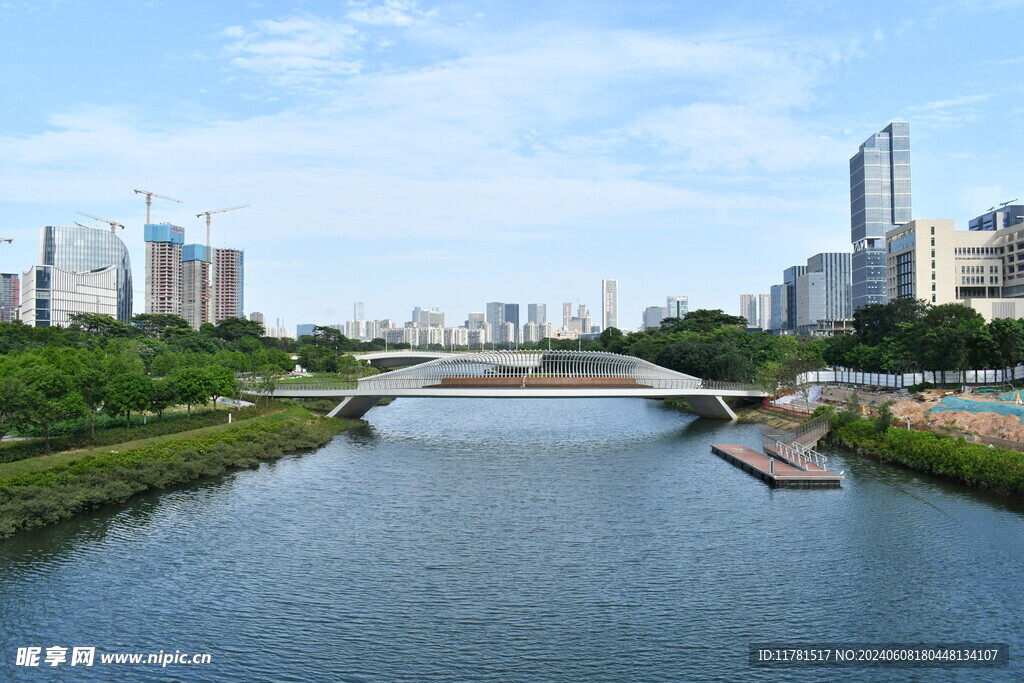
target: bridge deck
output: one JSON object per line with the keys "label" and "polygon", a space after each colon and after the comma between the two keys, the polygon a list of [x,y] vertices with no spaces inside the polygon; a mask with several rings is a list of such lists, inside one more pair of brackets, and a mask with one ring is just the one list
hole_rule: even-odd
{"label": "bridge deck", "polygon": [[760,452],[743,445],[729,444],[712,444],[711,448],[713,452],[732,464],[773,486],[818,487],[838,487],[842,480],[841,476],[819,468],[807,471],[801,470],[783,461],[776,459],[774,465],[774,472],[771,471],[770,458],[766,453]]}

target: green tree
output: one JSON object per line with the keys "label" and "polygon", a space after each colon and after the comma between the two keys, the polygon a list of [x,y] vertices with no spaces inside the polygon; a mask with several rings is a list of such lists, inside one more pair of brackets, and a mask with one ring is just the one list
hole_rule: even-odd
{"label": "green tree", "polygon": [[20,378],[13,373],[5,371],[0,375],[0,438],[4,437],[17,425],[19,417],[25,408],[25,395],[26,387]]}
{"label": "green tree", "polygon": [[192,332],[192,328],[184,318],[171,314],[162,314],[145,313],[134,315],[131,319],[132,324],[143,336],[159,339],[177,334],[186,334]]}
{"label": "green tree", "polygon": [[50,429],[54,423],[80,415],[86,410],[81,396],[75,389],[71,376],[62,370],[48,365],[37,365],[24,368],[18,375],[25,389],[23,396],[24,403],[18,420],[27,425],[35,426],[43,428],[46,449],[50,449]]}
{"label": "green tree", "polygon": [[264,330],[262,323],[241,318],[236,317],[223,319],[217,322],[213,335],[227,341],[235,341],[247,337],[259,338],[263,336]]}
{"label": "green tree", "polygon": [[232,397],[236,395],[238,386],[234,373],[230,369],[220,366],[210,366],[202,370],[206,377],[209,395],[214,401],[214,407],[216,407],[216,400],[220,397]]}
{"label": "green tree", "polygon": [[1008,370],[1011,384],[1013,380],[1013,368],[1024,362],[1024,321],[1008,318],[993,319],[987,326],[988,335],[993,347],[993,354],[998,358],[999,366]]}
{"label": "green tree", "polygon": [[95,419],[96,413],[103,405],[106,394],[106,384],[107,376],[102,368],[100,359],[94,358],[92,363],[81,368],[73,374],[73,383],[81,397],[88,413],[90,424],[90,436],[95,438]]}
{"label": "green tree", "polygon": [[149,407],[153,391],[153,381],[145,375],[132,373],[126,373],[111,378],[107,383],[105,395],[105,406],[113,412],[118,414],[123,413],[126,419],[126,426],[130,426],[130,415],[132,411],[141,412]]}
{"label": "green tree", "polygon": [[180,367],[168,378],[171,386],[179,401],[185,403],[187,407],[187,413],[190,414],[192,405],[204,404],[213,394],[208,374],[201,368],[195,367]]}
{"label": "green tree", "polygon": [[127,337],[131,335],[133,329],[128,325],[110,316],[96,313],[74,313],[69,315],[69,329],[78,330],[107,337]]}
{"label": "green tree", "polygon": [[618,328],[612,327],[608,327],[600,334],[600,341],[605,350],[614,353],[621,353],[625,346],[626,339],[622,332]]}
{"label": "green tree", "polygon": [[746,318],[726,314],[719,309],[712,310],[708,309],[698,309],[687,313],[683,319],[668,318],[662,321],[662,330],[669,332],[696,332],[705,333],[729,326],[745,326],[747,322]]}
{"label": "green tree", "polygon": [[153,412],[156,412],[161,420],[165,409],[177,404],[178,399],[173,385],[168,379],[156,379],[152,381],[152,389],[150,397],[148,409]]}

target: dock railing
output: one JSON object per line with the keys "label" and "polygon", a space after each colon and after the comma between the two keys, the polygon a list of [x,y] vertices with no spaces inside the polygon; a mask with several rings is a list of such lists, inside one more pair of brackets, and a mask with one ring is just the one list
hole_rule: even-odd
{"label": "dock railing", "polygon": [[763,447],[766,452],[773,450],[783,459],[789,461],[795,466],[805,471],[809,470],[809,465],[813,465],[823,470],[827,470],[827,457],[815,451],[811,448],[798,442],[785,442],[775,439],[770,435],[766,435],[763,440]]}

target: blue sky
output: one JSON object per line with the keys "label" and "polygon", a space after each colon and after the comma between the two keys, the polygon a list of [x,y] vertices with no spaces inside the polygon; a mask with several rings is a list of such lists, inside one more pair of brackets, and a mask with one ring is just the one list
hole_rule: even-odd
{"label": "blue sky", "polygon": [[598,309],[601,277],[620,280],[620,326],[635,329],[645,306],[662,305],[668,294],[687,294],[694,307],[738,309],[738,294],[766,292],[786,268],[819,251],[849,250],[848,161],[863,140],[896,118],[911,122],[913,216],[965,221],[999,202],[1024,196],[1024,49],[1017,34],[1024,2],[1009,0],[850,3],[825,0],[768,2],[429,2],[425,0],[236,3],[0,0],[0,231],[16,242],[0,246],[0,270],[22,272],[36,260],[39,227],[82,220],[76,209],[123,222],[136,277],[136,312],[142,312],[144,202],[133,187],[184,199],[183,205],[154,200],[154,219],[184,225],[188,242],[204,240],[198,211],[247,203],[251,208],[213,216],[214,244],[246,249],[246,309],[264,311],[269,321],[332,323],[350,319],[353,301],[365,301],[367,317],[406,320],[413,306],[440,307],[455,324],[490,301],[548,303],[550,320],[568,299]]}

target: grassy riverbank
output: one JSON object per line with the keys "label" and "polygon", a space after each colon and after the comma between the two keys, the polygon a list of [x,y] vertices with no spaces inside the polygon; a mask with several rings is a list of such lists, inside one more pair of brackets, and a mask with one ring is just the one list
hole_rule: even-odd
{"label": "grassy riverbank", "polygon": [[206,477],[218,476],[235,469],[254,468],[264,461],[274,460],[286,454],[317,448],[325,444],[336,434],[356,423],[350,421],[317,417],[300,407],[291,407],[281,412],[228,425],[220,425],[110,446],[50,455],[0,465],[0,539],[22,530],[53,523],[104,505],[123,502],[142,491],[167,487]]}
{"label": "grassy riverbank", "polygon": [[897,463],[913,469],[940,475],[971,486],[1000,490],[1024,496],[1024,454],[1015,451],[985,446],[931,433],[892,428],[879,432],[873,421],[859,420],[835,428],[830,437],[833,442],[862,454],[887,462]]}

